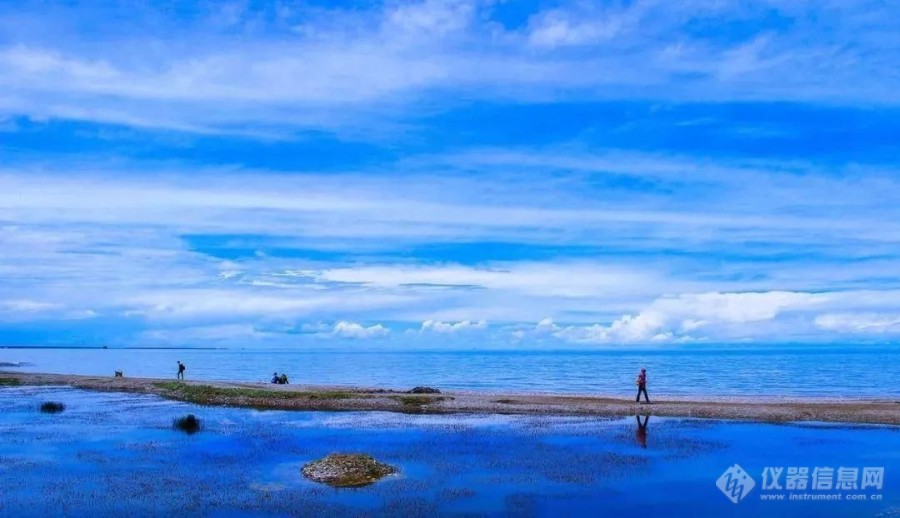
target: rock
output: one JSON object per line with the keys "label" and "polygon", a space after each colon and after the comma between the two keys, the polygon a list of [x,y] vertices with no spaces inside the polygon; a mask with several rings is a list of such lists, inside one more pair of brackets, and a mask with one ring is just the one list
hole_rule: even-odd
{"label": "rock", "polygon": [[202,429],[202,423],[194,414],[189,414],[186,416],[178,418],[173,421],[173,428],[183,431],[188,434],[191,435],[198,432]]}
{"label": "rock", "polygon": [[40,411],[43,413],[53,414],[63,412],[66,406],[62,403],[56,402],[44,402],[40,407]]}
{"label": "rock", "polygon": [[421,386],[418,386],[406,392],[408,393],[413,394],[441,394],[440,390],[434,388]]}
{"label": "rock", "polygon": [[369,485],[386,476],[396,473],[397,469],[389,465],[379,462],[369,455],[361,454],[339,454],[335,453],[319,460],[308,463],[301,470],[302,474],[308,479],[334,487],[342,488],[347,487],[359,487]]}

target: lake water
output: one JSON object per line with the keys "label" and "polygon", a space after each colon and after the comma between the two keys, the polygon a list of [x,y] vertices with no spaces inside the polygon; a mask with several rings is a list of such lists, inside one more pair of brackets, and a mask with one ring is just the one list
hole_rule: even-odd
{"label": "lake water", "polygon": [[81,349],[0,349],[0,363],[27,363],[20,368],[0,367],[10,370],[101,375],[112,375],[115,370],[124,370],[127,377],[174,377],[177,359],[187,364],[187,379],[267,381],[273,371],[288,373],[293,383],[371,386],[402,389],[424,384],[441,388],[504,391],[543,391],[613,395],[633,392],[635,375],[642,366],[648,369],[651,395],[700,396],[900,397],[900,349],[887,347],[851,347],[829,348],[799,347],[773,347],[741,350],[732,349],[561,351],[428,351],[424,352],[372,351],[225,350]]}
{"label": "lake water", "polygon": [[[567,515],[652,516],[897,516],[900,511],[900,428],[879,426],[782,425],[652,417],[642,431],[633,417],[621,419],[490,416],[436,416],[371,413],[285,412],[198,406],[145,395],[88,392],[66,388],[0,388],[0,516],[345,516],[368,515],[411,516],[563,516]],[[791,495],[787,490],[764,490],[761,474],[766,467],[803,467],[883,467],[882,486],[839,491],[811,490],[794,493],[846,495],[842,500],[821,501],[768,500],[763,495]],[[364,488],[336,490],[303,479],[300,467],[331,452],[364,452],[399,468],[401,473]],[[738,504],[731,503],[715,482],[733,464],[739,464],[757,484]],[[190,436],[172,429],[173,418],[194,412],[204,423],[203,431]],[[62,414],[46,415],[37,411],[41,401],[60,401],[67,406]]]}

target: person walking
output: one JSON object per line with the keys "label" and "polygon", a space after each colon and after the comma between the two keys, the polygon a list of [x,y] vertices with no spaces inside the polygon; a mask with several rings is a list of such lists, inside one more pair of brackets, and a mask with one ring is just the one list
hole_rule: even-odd
{"label": "person walking", "polygon": [[646,403],[650,403],[646,388],[647,380],[646,369],[642,368],[636,380],[636,382],[638,389],[636,400],[636,402],[640,402],[641,392],[644,395]]}
{"label": "person walking", "polygon": [[177,360],[178,366],[178,368],[177,379],[184,380],[184,373],[186,369],[185,365],[181,362]]}

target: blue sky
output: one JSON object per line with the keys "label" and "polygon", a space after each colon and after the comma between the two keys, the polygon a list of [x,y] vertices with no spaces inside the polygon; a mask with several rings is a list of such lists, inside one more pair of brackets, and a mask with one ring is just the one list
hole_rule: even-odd
{"label": "blue sky", "polygon": [[7,344],[178,345],[263,347],[512,348],[583,348],[762,343],[891,343],[900,336],[900,35],[893,26],[900,10],[890,3],[861,1],[727,2],[481,2],[436,0],[421,2],[4,2],[0,6],[0,341]]}

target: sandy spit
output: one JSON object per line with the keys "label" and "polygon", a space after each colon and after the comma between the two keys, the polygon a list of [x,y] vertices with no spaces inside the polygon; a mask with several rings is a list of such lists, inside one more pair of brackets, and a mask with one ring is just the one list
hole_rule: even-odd
{"label": "sandy spit", "polygon": [[340,411],[384,411],[433,414],[474,413],[537,415],[576,415],[610,417],[637,415],[747,420],[763,422],[787,422],[806,421],[900,425],[900,401],[883,399],[797,400],[755,398],[732,400],[721,398],[694,400],[682,398],[660,398],[649,404],[636,404],[627,398],[541,393],[505,393],[458,391],[444,391],[435,395],[412,395],[392,390],[343,386],[280,385],[218,381],[186,381],[184,385],[173,385],[171,379],[123,378],[36,373],[0,372],[0,379],[14,379],[24,386],[68,386],[83,389],[153,394],[167,398],[210,405],[295,410]]}

